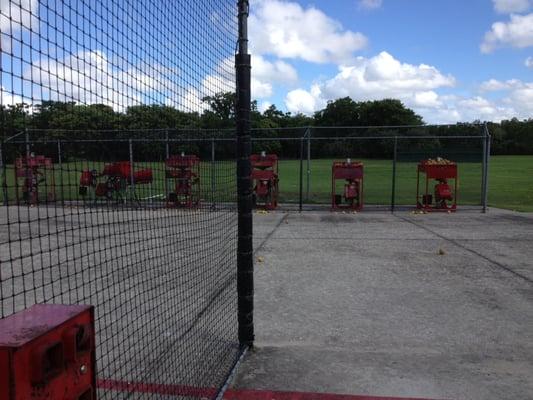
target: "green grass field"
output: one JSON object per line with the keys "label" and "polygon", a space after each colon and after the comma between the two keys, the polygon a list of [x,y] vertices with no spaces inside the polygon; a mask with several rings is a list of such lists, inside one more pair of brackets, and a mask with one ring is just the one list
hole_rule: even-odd
{"label": "green grass field", "polygon": [[[489,181],[489,206],[533,213],[533,156],[493,156],[491,159]],[[365,204],[390,204],[392,184],[392,162],[388,160],[362,160],[365,165]],[[479,205],[481,201],[481,163],[460,163],[459,168],[459,204],[472,205]],[[330,203],[332,160],[311,160],[311,168],[309,194],[309,203]],[[57,196],[66,200],[78,198],[78,185],[81,170],[88,168],[88,164],[84,162],[77,163],[64,163],[62,172],[55,170]],[[414,205],[416,192],[416,163],[401,163],[397,165],[396,204],[401,205]],[[298,202],[300,164],[299,160],[280,161],[280,202]],[[154,172],[154,185],[140,185],[137,189],[137,196],[141,198],[163,196],[164,190],[164,167],[162,163],[136,163],[136,169],[151,167]],[[234,165],[230,162],[219,162],[216,167],[214,179],[217,183],[217,194],[223,193],[224,198],[230,198],[229,187],[235,184],[233,177]],[[212,180],[210,163],[201,163],[201,177],[203,197],[208,199]],[[13,171],[12,166],[7,167],[7,180],[10,201],[15,199]],[[304,198],[307,193],[306,163],[304,161]],[[90,163],[90,167],[99,170],[103,169],[103,163]],[[63,182],[62,189],[58,183]]]}
{"label": "green grass field", "polygon": [[[489,172],[489,206],[533,212],[533,156],[492,156]],[[365,203],[370,204],[390,204],[392,189],[392,162],[388,160],[362,160],[365,165]],[[479,205],[481,201],[481,163],[460,163],[459,168],[459,204]],[[332,160],[311,160],[311,168],[309,198],[311,202],[321,203],[330,201],[331,183],[331,170]],[[414,205],[416,194],[416,163],[402,163],[397,164],[396,203],[400,205]],[[280,196],[282,201],[298,202],[299,186],[299,174],[300,162],[292,161],[280,161]],[[307,191],[306,162],[304,162],[304,197]]]}

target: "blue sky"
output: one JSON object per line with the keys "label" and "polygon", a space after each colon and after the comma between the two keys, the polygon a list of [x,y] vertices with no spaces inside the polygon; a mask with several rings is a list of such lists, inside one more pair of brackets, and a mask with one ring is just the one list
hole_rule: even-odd
{"label": "blue sky", "polygon": [[[328,101],[347,96],[359,101],[397,98],[421,115],[427,123],[447,123],[533,117],[533,0],[250,0],[251,10],[249,25],[252,60],[252,94],[262,110],[272,104],[287,112],[311,114],[325,107]],[[233,53],[235,45],[236,25],[227,23],[236,19],[236,0],[181,0],[174,3],[137,0],[98,0],[73,2],[28,0],[0,0],[1,90],[1,104],[24,102],[34,104],[45,99],[69,100],[87,104],[104,103],[120,111],[133,104],[154,103],[170,105],[186,111],[203,111],[207,106],[202,97],[234,89]]]}
{"label": "blue sky", "polygon": [[[283,62],[294,68],[298,79],[285,80],[273,77],[261,68],[255,70],[257,80],[271,85],[271,90],[255,90],[259,104],[264,107],[271,103],[285,110],[308,113],[323,107],[327,101],[347,94],[360,100],[399,97],[431,123],[452,122],[459,120],[495,120],[514,117],[522,118],[533,117],[533,65],[526,60],[533,55],[533,1],[527,0],[431,0],[314,0],[254,0],[252,4],[251,32],[253,49],[254,41],[262,43],[254,52],[255,56],[271,63]],[[305,50],[284,51],[291,36],[307,43],[310,48],[321,42],[322,34],[342,37],[351,33],[364,37],[364,44],[352,46],[336,55],[318,60],[306,59]],[[317,30],[313,21],[323,19],[329,22]],[[341,67],[347,67],[351,72],[345,72],[343,77],[338,77]],[[386,64],[381,74],[368,73]],[[420,65],[430,66],[432,72],[428,75]],[[340,42],[333,37],[328,44]],[[374,76],[366,82],[362,77],[367,76]]]}

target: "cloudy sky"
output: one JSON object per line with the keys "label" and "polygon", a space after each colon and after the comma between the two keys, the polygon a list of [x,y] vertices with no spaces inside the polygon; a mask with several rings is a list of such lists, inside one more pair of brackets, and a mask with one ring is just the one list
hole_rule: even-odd
{"label": "cloudy sky", "polygon": [[[250,45],[253,58],[253,95],[262,110],[273,104],[286,111],[309,114],[321,109],[331,100],[347,96],[357,100],[397,98],[423,116],[426,123],[447,123],[533,117],[533,0],[251,0]],[[24,102],[32,104],[48,99],[107,104],[120,111],[133,104],[149,103],[166,104],[187,111],[202,111],[207,105],[200,99],[217,92],[234,90],[233,52],[235,47],[235,26],[223,25],[235,20],[235,0],[181,0],[145,2],[141,0],[42,1],[36,0],[0,0],[1,104]]]}
{"label": "cloudy sky", "polygon": [[250,30],[253,59],[253,95],[263,109],[271,104],[292,112],[311,113],[324,107],[328,100],[349,96],[356,100],[398,98],[418,112],[430,123],[533,117],[533,0],[291,0],[251,0]]}

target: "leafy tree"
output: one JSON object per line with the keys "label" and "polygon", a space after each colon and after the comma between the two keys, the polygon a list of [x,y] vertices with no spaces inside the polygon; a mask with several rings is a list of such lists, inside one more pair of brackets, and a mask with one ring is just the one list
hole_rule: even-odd
{"label": "leafy tree", "polygon": [[209,109],[203,112],[201,119],[201,124],[203,128],[210,129],[217,129],[233,127],[235,126],[235,102],[236,100],[235,93],[231,92],[226,92],[222,93],[218,93],[213,96],[206,96],[201,100],[209,105]]}
{"label": "leafy tree", "polygon": [[345,97],[337,100],[328,102],[326,108],[315,113],[314,118],[316,126],[359,126],[361,121],[359,105],[349,97]]}
{"label": "leafy tree", "polygon": [[412,110],[406,107],[400,100],[388,99],[375,101],[357,102],[348,97],[345,97],[328,103],[325,109],[315,113],[315,121],[317,126],[379,126],[414,125],[423,125],[423,119]]}
{"label": "leafy tree", "polygon": [[29,119],[29,110],[30,108],[28,104],[21,103],[14,105],[0,106],[0,140],[4,140],[16,134],[25,128]]}

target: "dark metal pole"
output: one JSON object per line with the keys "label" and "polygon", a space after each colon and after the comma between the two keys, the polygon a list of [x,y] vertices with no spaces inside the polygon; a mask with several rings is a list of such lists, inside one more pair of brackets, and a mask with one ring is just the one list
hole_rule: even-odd
{"label": "dark metal pole", "polygon": [[485,195],[486,175],[486,153],[487,149],[486,130],[485,131],[486,125],[482,128],[483,130],[482,145],[482,170],[481,193],[481,198],[482,212],[485,213],[486,211]]}
{"label": "dark metal pole", "polygon": [[302,212],[303,208],[303,169],[304,147],[304,138],[300,138],[300,161],[299,182],[299,212]]}
{"label": "dark metal pole", "polygon": [[61,141],[58,140],[57,143],[58,158],[59,172],[60,185],[61,199],[61,203],[63,207],[64,205],[64,194],[63,175],[62,158],[62,154]]}
{"label": "dark metal pole", "polygon": [[306,201],[309,202],[310,198],[310,190],[311,160],[311,136],[312,132],[311,128],[308,128],[307,133],[307,175],[306,196]]}
{"label": "dark metal pole", "polygon": [[253,242],[252,197],[251,166],[250,160],[251,148],[251,123],[250,119],[251,105],[251,57],[248,53],[248,30],[249,0],[238,0],[238,13],[239,34],[238,45],[239,51],[235,58],[236,70],[236,114],[237,136],[237,179],[238,201],[238,243],[237,266],[238,314],[238,330],[239,342],[242,347],[248,347],[253,346],[254,338],[253,311],[254,307]]}
{"label": "dark metal pole", "polygon": [[397,166],[397,150],[398,138],[394,137],[393,163],[392,178],[391,204],[391,212],[395,212],[396,192],[396,188]]}
{"label": "dark metal pole", "polygon": [[164,183],[163,187],[164,191],[165,201],[168,201],[169,193],[170,192],[169,188],[169,184],[167,176],[166,168],[166,164],[170,157],[169,133],[168,129],[165,132],[165,168]]}
{"label": "dark metal pole", "polygon": [[25,132],[25,141],[26,153],[26,157],[30,157],[31,151],[30,140],[29,133],[26,127]]}
{"label": "dark metal pole", "polygon": [[170,157],[170,153],[169,138],[169,134],[168,130],[166,130],[165,147],[165,151],[166,159],[168,160]]}
{"label": "dark metal pole", "polygon": [[131,193],[131,200],[133,201],[135,198],[135,189],[134,170],[133,149],[133,145],[131,140],[129,140],[129,151],[130,169],[130,173]]}
{"label": "dark metal pole", "polygon": [[3,205],[6,206],[8,205],[8,197],[7,182],[6,165],[4,164],[3,151],[3,144],[4,143],[0,142],[0,167],[2,175],[2,183],[1,181],[3,196]]}
{"label": "dark metal pole", "polygon": [[484,141],[484,168],[483,181],[484,179],[483,186],[483,201],[482,199],[483,207],[483,213],[487,213],[488,201],[488,197],[489,167],[491,147],[491,136],[487,124],[485,124],[484,129],[485,136]]}
{"label": "dark metal pole", "polygon": [[216,206],[215,192],[216,184],[216,177],[215,175],[216,171],[215,166],[216,168],[215,159],[216,155],[215,154],[215,141],[216,140],[212,139],[211,144],[211,183],[212,209],[214,210]]}

